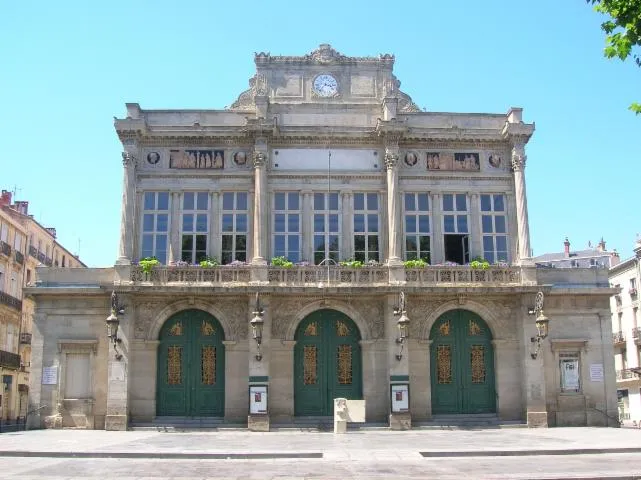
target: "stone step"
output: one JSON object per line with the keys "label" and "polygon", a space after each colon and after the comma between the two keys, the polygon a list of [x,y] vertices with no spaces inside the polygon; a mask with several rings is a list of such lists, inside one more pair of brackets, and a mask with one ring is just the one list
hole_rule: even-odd
{"label": "stone step", "polygon": [[449,414],[447,415],[434,415],[431,420],[424,422],[417,422],[412,425],[416,428],[435,429],[455,429],[478,428],[516,428],[527,427],[526,424],[520,421],[512,421],[500,420],[496,414]]}

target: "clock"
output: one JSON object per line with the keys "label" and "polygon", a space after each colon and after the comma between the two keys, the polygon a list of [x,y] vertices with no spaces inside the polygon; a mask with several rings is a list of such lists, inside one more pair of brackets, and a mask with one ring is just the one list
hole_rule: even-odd
{"label": "clock", "polygon": [[338,91],[338,84],[336,79],[332,75],[328,74],[320,74],[314,79],[313,84],[313,89],[316,94],[321,97],[332,97],[337,95]]}

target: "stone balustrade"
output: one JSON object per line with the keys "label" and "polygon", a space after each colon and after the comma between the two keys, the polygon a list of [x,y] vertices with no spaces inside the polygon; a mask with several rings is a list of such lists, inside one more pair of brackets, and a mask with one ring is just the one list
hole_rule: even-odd
{"label": "stone balustrade", "polygon": [[[149,272],[144,272],[141,266],[132,266],[130,277],[131,283],[178,284],[224,284],[235,283],[240,284],[249,283],[252,279],[252,269],[267,271],[266,280],[270,285],[287,287],[328,285],[343,286],[378,286],[390,284],[390,269],[385,266],[370,267],[366,266],[358,268],[337,266],[295,266],[290,268],[274,267],[231,266],[208,267],[188,266],[156,266]],[[404,268],[405,285],[418,287],[425,286],[515,286],[521,284],[521,269],[517,267],[491,267],[487,269],[476,269],[465,266],[450,267],[431,266],[423,268]]]}

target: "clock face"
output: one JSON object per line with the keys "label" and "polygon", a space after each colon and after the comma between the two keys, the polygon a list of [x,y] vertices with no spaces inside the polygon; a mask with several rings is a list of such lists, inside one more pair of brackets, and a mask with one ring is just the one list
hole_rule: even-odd
{"label": "clock face", "polygon": [[319,96],[324,97],[330,97],[336,95],[338,92],[338,85],[336,79],[332,75],[326,74],[321,74],[316,77],[313,82],[313,89]]}

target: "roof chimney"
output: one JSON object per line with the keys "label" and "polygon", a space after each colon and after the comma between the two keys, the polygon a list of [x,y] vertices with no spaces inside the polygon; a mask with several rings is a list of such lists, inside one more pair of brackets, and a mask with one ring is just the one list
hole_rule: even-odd
{"label": "roof chimney", "polygon": [[570,254],[570,243],[568,239],[568,237],[566,237],[564,243],[564,256],[567,258],[569,258]]}
{"label": "roof chimney", "polygon": [[597,251],[600,252],[605,252],[606,250],[606,244],[603,238],[603,236],[600,241],[597,245]]}
{"label": "roof chimney", "polygon": [[46,229],[54,238],[54,240],[57,236],[56,228],[50,227],[45,227]]}
{"label": "roof chimney", "polygon": [[3,189],[0,195],[0,206],[7,206],[11,205],[12,201],[12,193],[9,191]]}
{"label": "roof chimney", "polygon": [[613,253],[611,253],[610,258],[610,267],[612,267],[620,263],[620,258],[619,254],[615,249]]}
{"label": "roof chimney", "polygon": [[16,201],[14,206],[15,210],[24,215],[28,215],[28,201]]}

